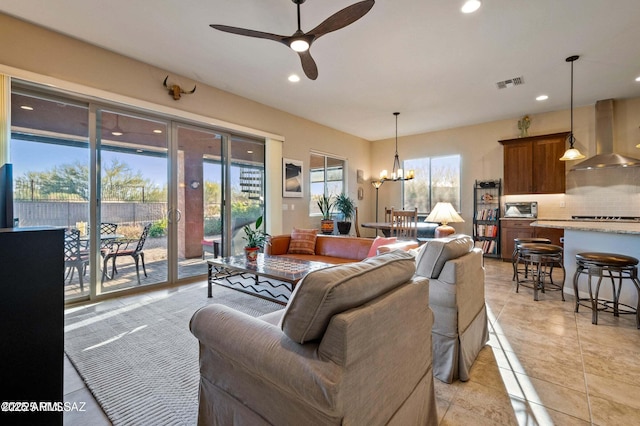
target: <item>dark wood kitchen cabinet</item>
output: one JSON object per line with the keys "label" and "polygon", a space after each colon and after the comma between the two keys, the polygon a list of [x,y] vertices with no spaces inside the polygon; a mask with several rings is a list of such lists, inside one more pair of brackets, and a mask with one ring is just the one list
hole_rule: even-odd
{"label": "dark wood kitchen cabinet", "polygon": [[564,153],[566,139],[569,133],[563,132],[552,134],[504,140],[498,141],[503,145],[504,171],[503,193],[507,195],[520,194],[542,194],[565,193],[565,162],[558,160]]}
{"label": "dark wood kitchen cabinet", "polygon": [[501,222],[501,256],[503,261],[511,261],[514,248],[514,238],[546,238],[550,239],[552,244],[562,246],[561,240],[565,234],[563,229],[539,227],[534,227],[530,225],[536,220],[532,219],[503,219]]}
{"label": "dark wood kitchen cabinet", "polygon": [[516,219],[503,219],[501,222],[501,256],[504,261],[511,261],[514,248],[514,238],[533,238],[534,236],[535,228],[530,226],[534,220]]}

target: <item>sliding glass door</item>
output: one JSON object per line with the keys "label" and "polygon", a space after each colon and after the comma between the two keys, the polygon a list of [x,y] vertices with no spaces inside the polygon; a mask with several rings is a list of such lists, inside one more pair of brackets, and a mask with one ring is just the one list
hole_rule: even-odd
{"label": "sliding glass door", "polygon": [[98,191],[98,218],[95,224],[98,252],[96,258],[101,268],[97,278],[99,294],[133,287],[168,282],[168,222],[169,218],[168,203],[168,123],[157,119],[105,109],[98,109],[96,116],[99,131],[97,135]]}
{"label": "sliding glass door", "polygon": [[264,204],[265,172],[264,167],[265,151],[263,142],[237,136],[231,136],[229,148],[229,172],[227,176],[228,182],[225,193],[229,202],[227,206],[228,216],[230,220],[226,222],[227,227],[228,255],[238,255],[243,253],[245,244],[243,227],[248,224],[254,224],[257,218],[264,214]]}
{"label": "sliding glass door", "polygon": [[242,254],[244,245],[242,226],[254,222],[264,211],[265,150],[263,141],[223,132],[193,123],[181,122],[150,113],[84,101],[76,95],[60,92],[22,82],[12,88],[12,134],[10,150],[14,173],[14,211],[20,226],[53,226],[65,228],[73,240],[65,265],[65,299],[72,301],[153,285],[205,278],[207,271],[206,260],[215,255]]}
{"label": "sliding glass door", "polygon": [[[65,243],[65,300],[71,300],[87,297],[90,291],[89,275],[91,268],[89,256],[85,253],[89,243],[89,181],[90,159],[88,117],[88,104],[52,95],[47,96],[24,89],[12,91],[11,100],[11,139],[10,150],[14,176],[14,215],[18,220],[20,227],[49,226],[78,230]],[[37,258],[33,265],[37,268]]]}
{"label": "sliding glass door", "polygon": [[172,221],[176,227],[177,255],[177,279],[180,280],[201,275],[206,272],[206,260],[216,253],[221,254],[222,240],[222,135],[214,131],[184,124],[174,124],[174,135],[177,142],[177,150],[173,156],[177,178],[175,217]]}

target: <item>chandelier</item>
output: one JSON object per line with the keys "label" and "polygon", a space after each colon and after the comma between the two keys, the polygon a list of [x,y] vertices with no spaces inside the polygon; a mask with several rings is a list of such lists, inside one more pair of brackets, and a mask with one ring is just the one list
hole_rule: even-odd
{"label": "chandelier", "polygon": [[398,181],[403,180],[410,180],[414,178],[415,174],[414,170],[404,171],[401,167],[398,152],[398,118],[399,112],[394,112],[396,125],[395,132],[395,153],[392,171],[389,177],[387,169],[380,171],[380,183],[388,180]]}

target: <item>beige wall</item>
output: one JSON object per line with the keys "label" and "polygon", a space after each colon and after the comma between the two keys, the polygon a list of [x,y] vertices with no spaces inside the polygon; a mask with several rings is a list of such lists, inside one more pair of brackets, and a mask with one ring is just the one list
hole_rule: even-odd
{"label": "beige wall", "polygon": [[[356,203],[361,207],[361,222],[373,220],[375,213],[375,191],[369,183],[361,184],[356,183],[356,169],[362,169],[367,182],[383,169],[391,169],[394,151],[394,139],[370,142],[171,73],[166,71],[0,14],[0,39],[7,41],[0,51],[0,73],[19,69],[22,78],[26,72],[33,80],[44,82],[48,79],[69,83],[79,91],[90,88],[108,99],[127,99],[133,104],[176,115],[185,112],[207,117],[209,123],[233,127],[243,126],[269,134],[282,135],[285,139],[282,153],[284,157],[303,160],[307,169],[310,149],[348,158],[348,192],[355,200],[358,186],[364,187],[365,199]],[[520,117],[510,119],[398,138],[400,160],[413,158],[461,153],[462,157],[462,215],[467,222],[454,225],[459,232],[471,233],[473,203],[472,190],[475,179],[493,179],[502,177],[502,147],[497,140],[518,137],[517,121]],[[616,207],[616,203],[602,201],[602,193],[615,192],[606,200],[624,200],[630,210],[640,211],[638,169],[611,173],[607,176],[568,174],[568,195],[527,197],[541,201],[541,216],[567,217],[573,210],[589,211],[598,199],[601,210]],[[634,147],[640,142],[640,98],[616,100],[614,108],[616,141],[614,151],[640,158],[640,150]],[[574,109],[574,131],[579,149],[588,156],[595,154],[595,126],[594,105]],[[308,217],[308,191],[304,199],[288,198],[281,200],[288,208],[282,212],[283,229],[288,230],[293,226],[317,227],[318,219]],[[553,133],[569,130],[569,110],[531,116],[530,135]],[[168,96],[161,84],[167,73],[186,87],[198,83],[197,92],[177,102]],[[400,184],[387,182],[380,189],[379,207],[401,205]],[[269,170],[270,175],[280,180],[280,171]],[[308,190],[308,175],[304,185]]]}
{"label": "beige wall", "polygon": [[[462,192],[461,213],[466,223],[452,224],[458,232],[471,233],[473,213],[473,186],[475,180],[503,178],[503,150],[498,141],[518,137],[517,121],[520,117],[510,119],[398,138],[398,151],[401,160],[422,157],[447,155],[460,153],[462,157]],[[540,217],[565,218],[573,214],[586,215],[621,215],[640,216],[640,168],[567,172],[567,195],[509,196],[515,200],[539,201]],[[634,147],[640,143],[640,98],[619,99],[614,102],[615,152],[640,159],[640,149]],[[574,132],[577,148],[588,157],[595,155],[595,105],[574,108]],[[548,134],[570,130],[570,110],[532,115],[529,136]],[[395,146],[395,139],[373,142],[372,155],[372,168],[374,175],[383,169],[391,169]],[[387,182],[379,190],[379,206],[401,206],[401,188],[399,183]],[[578,162],[571,162],[566,165],[568,169]]]}
{"label": "beige wall", "polygon": [[[348,159],[348,193],[355,198],[357,193],[356,169],[368,171],[370,159],[370,142],[362,139],[206,85],[172,73],[7,16],[0,13],[0,40],[6,41],[0,51],[0,72],[42,83],[54,82],[65,89],[72,89],[80,93],[91,93],[106,99],[121,101],[126,100],[129,104],[178,116],[189,113],[204,117],[208,123],[224,126],[233,129],[253,128],[263,135],[281,135],[285,140],[282,153],[284,157],[302,160],[308,170],[310,150],[314,149]],[[282,212],[283,229],[288,230],[292,226],[317,227],[320,219],[308,217],[308,190],[305,199],[287,198],[281,201],[287,204],[287,210]],[[171,79],[188,88],[198,85],[196,93],[184,97],[179,101],[174,101],[161,84],[168,73]],[[267,171],[268,179],[281,180],[281,166]],[[363,205],[371,201],[366,198],[357,204]],[[308,175],[304,187],[308,189]]]}

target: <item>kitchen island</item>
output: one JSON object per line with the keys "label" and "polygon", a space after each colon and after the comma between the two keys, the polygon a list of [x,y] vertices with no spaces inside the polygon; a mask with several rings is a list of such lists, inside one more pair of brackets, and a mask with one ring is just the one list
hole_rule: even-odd
{"label": "kitchen island", "polygon": [[[573,279],[576,269],[575,254],[582,252],[607,252],[628,255],[640,259],[640,222],[604,221],[554,220],[547,220],[539,219],[530,226],[551,228],[564,229],[564,264],[566,272],[566,278],[564,288],[566,294],[574,295],[573,284]],[[624,279],[620,298],[620,302],[632,306],[637,306],[638,295],[633,283]],[[600,298],[612,299],[611,285],[604,279],[600,291]],[[580,297],[588,297],[586,282],[586,275],[582,275],[580,281]]]}

